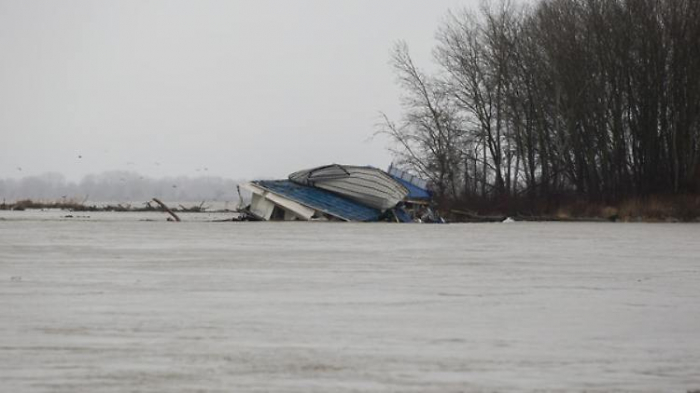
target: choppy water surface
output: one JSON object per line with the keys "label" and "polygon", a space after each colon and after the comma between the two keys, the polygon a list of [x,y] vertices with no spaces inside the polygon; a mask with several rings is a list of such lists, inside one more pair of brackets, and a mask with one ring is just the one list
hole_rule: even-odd
{"label": "choppy water surface", "polygon": [[587,391],[683,392],[700,387],[700,225],[668,224],[585,224],[537,223],[449,225],[164,222],[161,214],[156,222],[142,222],[129,215],[99,215],[78,220],[14,213],[0,216],[0,391],[13,392],[467,392]]}

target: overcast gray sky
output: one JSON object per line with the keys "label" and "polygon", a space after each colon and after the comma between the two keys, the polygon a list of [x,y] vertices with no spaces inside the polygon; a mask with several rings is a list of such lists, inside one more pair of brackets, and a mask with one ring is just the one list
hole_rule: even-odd
{"label": "overcast gray sky", "polygon": [[391,161],[385,138],[371,138],[381,110],[397,120],[400,115],[398,87],[388,62],[390,49],[397,40],[406,40],[418,64],[429,69],[435,31],[448,10],[476,6],[477,0],[408,0],[90,1],[0,1],[0,177],[13,178],[53,171],[62,173],[76,181],[84,175],[110,170],[132,170],[149,176],[214,175],[230,178],[283,177],[294,170],[333,162],[386,167]]}

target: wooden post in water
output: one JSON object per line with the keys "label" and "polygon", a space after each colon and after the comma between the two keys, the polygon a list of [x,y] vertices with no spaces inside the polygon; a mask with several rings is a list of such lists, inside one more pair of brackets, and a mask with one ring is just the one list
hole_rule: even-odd
{"label": "wooden post in water", "polygon": [[153,198],[153,201],[160,205],[163,209],[173,217],[176,222],[180,222],[181,221],[179,217],[165,204],[157,198]]}

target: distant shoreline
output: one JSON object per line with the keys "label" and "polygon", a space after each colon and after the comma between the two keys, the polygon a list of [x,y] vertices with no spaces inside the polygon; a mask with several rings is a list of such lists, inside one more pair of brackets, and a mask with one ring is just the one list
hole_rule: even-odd
{"label": "distant shoreline", "polygon": [[[505,214],[497,212],[483,213],[458,209],[451,209],[445,215],[450,223],[527,222],[636,222],[659,223],[675,223],[679,222],[694,223],[700,222],[700,210],[696,208],[700,198],[684,199],[682,204],[678,198],[672,201],[653,198],[645,200],[630,200],[620,203],[615,206],[577,203],[562,206],[552,211],[539,214]],[[0,211],[51,210],[59,210],[69,212],[164,212],[161,207],[150,201],[139,204],[129,203],[108,203],[103,205],[72,200],[48,201],[25,199],[9,203],[5,202],[0,203]],[[169,207],[176,213],[237,213],[236,209],[222,208],[211,208],[205,200],[201,202],[186,205],[180,202]]]}
{"label": "distant shoreline", "polygon": [[[142,203],[140,206],[129,203],[109,203],[104,205],[92,204],[88,204],[73,200],[49,201],[37,201],[30,199],[24,199],[10,203],[4,202],[0,203],[0,210],[13,211],[38,210],[59,210],[77,212],[159,212],[164,210],[156,204],[150,201]],[[196,205],[186,206],[179,204],[170,208],[177,212],[200,213],[234,213],[237,211],[225,208],[223,209],[210,209],[204,201]]]}
{"label": "distant shoreline", "polygon": [[609,222],[700,222],[700,195],[657,195],[646,197],[634,197],[611,202],[593,202],[582,199],[573,198],[547,202],[538,200],[516,199],[502,201],[500,204],[492,201],[475,201],[473,210],[458,206],[450,210],[446,216],[453,222],[487,222],[502,221],[509,218],[515,221]]}

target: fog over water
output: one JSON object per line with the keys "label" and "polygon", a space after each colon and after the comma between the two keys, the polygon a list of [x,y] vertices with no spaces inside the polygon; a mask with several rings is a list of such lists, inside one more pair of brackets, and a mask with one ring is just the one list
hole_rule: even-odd
{"label": "fog over water", "polygon": [[188,177],[184,176],[157,178],[150,178],[134,172],[120,171],[114,171],[93,175],[89,175],[77,182],[69,181],[60,173],[47,173],[37,176],[30,176],[19,179],[0,179],[0,199],[8,202],[26,199],[50,201],[58,201],[62,200],[98,202],[142,202],[155,197],[170,201],[238,201],[237,185],[244,180],[234,180],[213,176]]}
{"label": "fog over water", "polygon": [[22,1],[0,0],[0,137],[0,178],[17,178],[58,171],[77,183],[85,175],[117,170],[136,172],[152,178],[204,175],[233,178],[279,177],[297,169],[335,162],[386,167],[391,160],[384,137],[372,138],[381,110],[398,119],[400,94],[388,62],[390,49],[398,39],[408,41],[422,67],[433,67],[430,58],[436,27],[449,10],[477,5],[477,0],[383,1],[274,0],[196,1],[175,0],[99,2],[83,0],[60,1]]}

